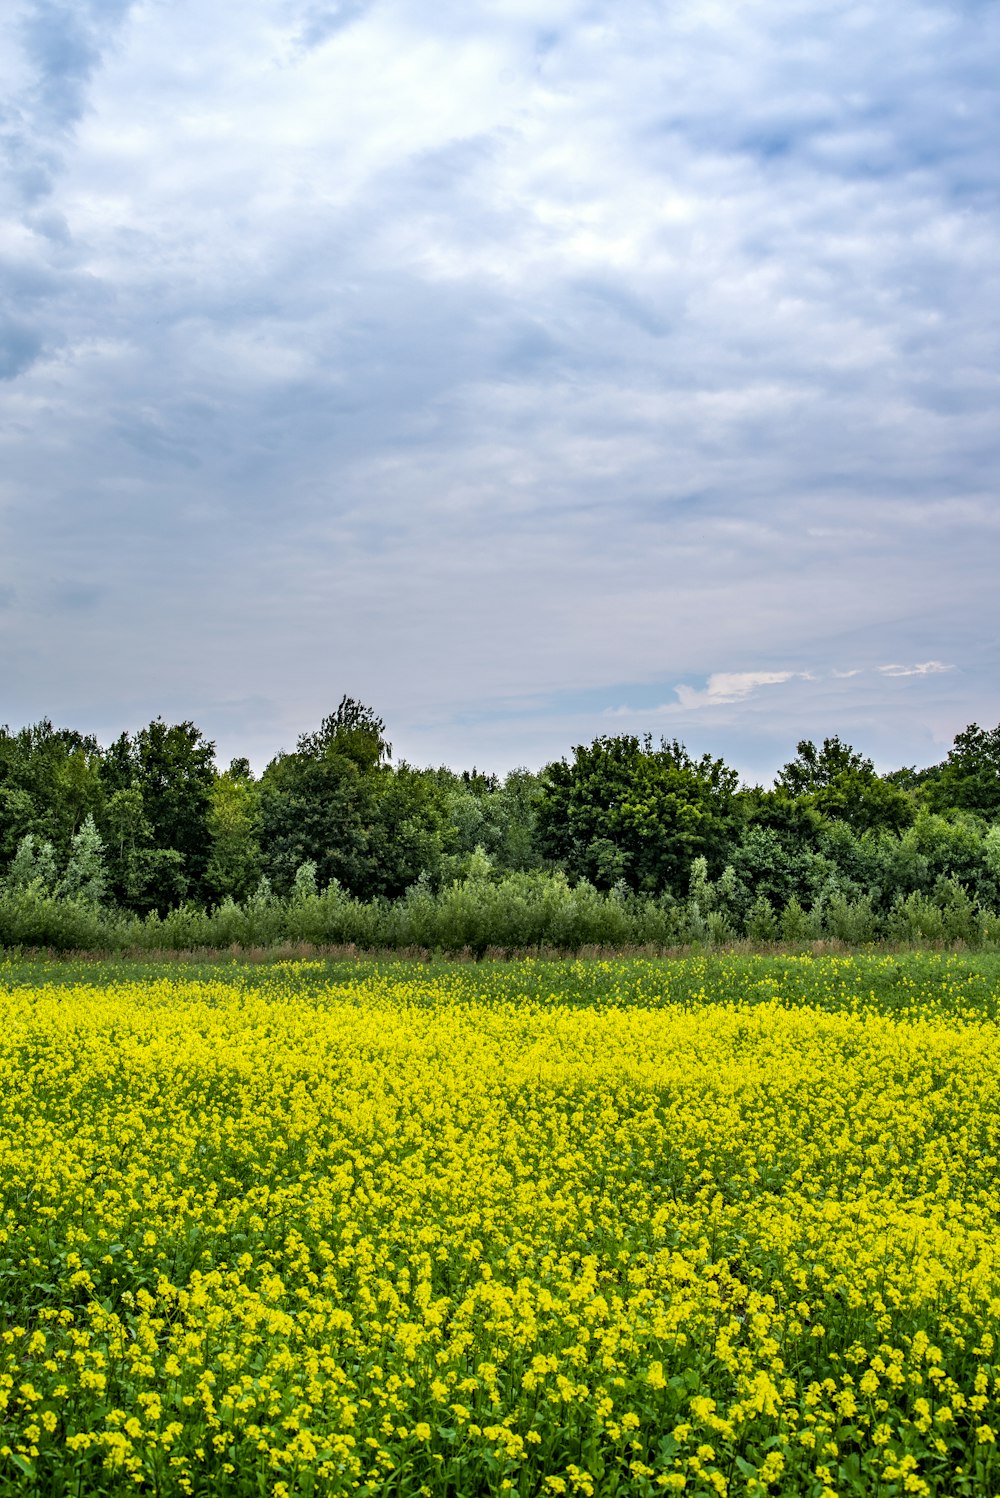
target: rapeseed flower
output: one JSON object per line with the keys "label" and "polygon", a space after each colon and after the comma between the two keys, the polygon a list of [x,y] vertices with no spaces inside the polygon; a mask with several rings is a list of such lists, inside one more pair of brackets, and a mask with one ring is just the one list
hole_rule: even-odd
{"label": "rapeseed flower", "polygon": [[0,1491],[316,1495],[500,1491],[584,1495],[831,1493],[896,1484],[900,1493],[984,1495],[997,1491],[1000,1157],[1000,1047],[974,987],[956,973],[939,1003],[882,1006],[858,986],[851,958],[794,966],[783,985],[753,965],[677,964],[656,991],[657,964],[621,966],[620,996],[594,1001],[595,964],[551,968],[552,989],[540,991],[540,968],[454,969],[437,976],[387,969],[332,983],[318,964],[151,980],[9,989],[0,1034],[0,1157],[3,1163]]}

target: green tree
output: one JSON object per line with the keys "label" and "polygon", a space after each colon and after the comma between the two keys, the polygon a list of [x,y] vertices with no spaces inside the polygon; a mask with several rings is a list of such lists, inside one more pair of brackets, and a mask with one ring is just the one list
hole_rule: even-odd
{"label": "green tree", "polygon": [[58,894],[65,898],[75,899],[87,904],[98,906],[103,902],[107,887],[103,843],[92,816],[88,814],[78,832],[74,835],[66,868],[58,887]]}
{"label": "green tree", "polygon": [[391,744],[385,738],[386,724],[373,710],[345,694],[334,713],[323,719],[318,731],[301,735],[297,747],[299,755],[318,760],[328,753],[334,753],[354,763],[361,773],[370,773],[389,762],[392,754]]}
{"label": "green tree", "polygon": [[212,788],[215,780],[214,746],[190,720],[172,726],[157,718],[131,738],[122,734],[103,759],[102,770],[105,786],[112,797],[122,792],[138,792],[142,802],[118,802],[115,829],[110,829],[109,846],[119,848],[119,860],[128,851],[128,871],[117,869],[119,887],[133,890],[128,901],[137,909],[148,903],[163,912],[185,897],[204,900],[207,894],[206,875],[211,848],[209,817]]}
{"label": "green tree", "polygon": [[0,786],[0,869],[9,866],[25,836],[32,835],[44,824],[30,793],[18,786]]}
{"label": "green tree", "polygon": [[446,850],[452,846],[453,834],[447,813],[447,801],[434,774],[412,767],[405,762],[376,776],[373,781],[369,824],[366,830],[368,858],[371,866],[365,881],[370,892],[392,898],[400,896],[424,874],[433,882],[438,878]]}
{"label": "green tree", "polygon": [[55,852],[50,842],[40,841],[31,833],[27,833],[20,841],[13,860],[7,871],[4,883],[8,890],[22,890],[35,889],[42,893],[50,893],[54,887],[58,876]]}
{"label": "green tree", "polygon": [[786,764],[776,777],[776,786],[795,798],[800,798],[826,818],[846,823],[857,832],[884,829],[900,831],[913,822],[916,812],[913,800],[899,785],[877,774],[873,762],[835,736],[824,739],[821,749],[808,739],[798,742],[796,758]]}
{"label": "green tree", "polygon": [[442,866],[443,878],[452,878],[464,874],[467,861],[478,846],[485,850],[500,873],[519,872],[539,868],[543,860],[537,845],[537,807],[541,792],[539,776],[526,769],[515,769],[502,779],[473,770],[459,774],[443,767],[426,773],[433,776],[442,797],[448,830],[445,842],[447,851]]}
{"label": "green tree", "polygon": [[95,738],[67,729],[55,729],[51,721],[46,719],[12,733],[7,727],[0,728],[0,859],[8,863],[22,837],[30,832],[37,838],[51,842],[59,859],[67,858],[71,841],[87,815],[99,815],[104,795],[101,777],[101,750]]}
{"label": "green tree", "polygon": [[142,794],[138,787],[128,784],[115,790],[107,799],[101,821],[101,829],[108,871],[109,889],[116,902],[134,909],[143,908],[149,872],[147,855],[152,846],[152,829],[144,813]]}
{"label": "green tree", "polygon": [[301,735],[295,752],[279,754],[265,769],[260,786],[260,836],[266,872],[279,891],[291,890],[297,870],[305,863],[315,863],[321,887],[335,879],[352,893],[366,897],[380,892],[378,872],[373,859],[373,832],[382,780],[387,774],[391,749],[385,738],[385,724],[374,712],[351,698],[344,696],[335,712],[325,717],[317,731]]}
{"label": "green tree", "polygon": [[940,767],[938,775],[927,783],[926,792],[929,803],[936,811],[954,809],[970,812],[989,821],[1000,820],[1000,725],[990,730],[983,729],[973,723],[957,735],[945,761]]}
{"label": "green tree", "polygon": [[576,746],[572,761],[562,759],[543,770],[537,809],[537,835],[540,852],[573,875],[605,888],[622,881],[635,890],[685,895],[691,861],[703,855],[712,867],[720,867],[735,826],[737,774],[721,760],[705,755],[695,761],[680,743],[625,736],[600,736],[588,746]]}
{"label": "green tree", "polygon": [[369,835],[374,807],[372,786],[353,761],[330,748],[317,755],[295,753],[278,755],[265,769],[260,786],[260,829],[265,870],[278,891],[288,892],[299,867],[306,862],[315,862],[322,886],[335,879],[353,893],[367,893],[370,885]]}
{"label": "green tree", "polygon": [[164,913],[184,900],[190,888],[180,851],[156,846],[151,823],[145,813],[142,793],[137,784],[114,792],[107,801],[100,827],[105,849],[109,891],[115,902],[144,915],[153,910]]}
{"label": "green tree", "polygon": [[208,825],[211,841],[211,849],[206,870],[206,885],[214,898],[231,897],[238,900],[244,899],[258,884],[262,869],[262,859],[259,838],[260,814],[260,788],[253,778],[246,759],[233,761],[227,771],[217,777],[211,789]]}
{"label": "green tree", "polygon": [[321,888],[335,880],[349,892],[362,898],[399,896],[424,874],[436,879],[455,835],[449,821],[447,788],[438,772],[419,770],[403,763],[394,769],[388,763],[391,752],[383,721],[370,709],[346,696],[315,732],[301,735],[295,753],[278,755],[265,770],[260,785],[260,839],[266,871],[279,891],[291,890],[299,867],[314,863]]}

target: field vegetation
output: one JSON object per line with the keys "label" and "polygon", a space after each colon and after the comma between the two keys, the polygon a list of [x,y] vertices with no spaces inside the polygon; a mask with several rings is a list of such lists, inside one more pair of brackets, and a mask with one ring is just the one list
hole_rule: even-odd
{"label": "field vegetation", "polygon": [[809,1495],[990,1495],[1000,1490],[1000,1336],[998,958],[919,953],[560,963],[4,964],[1,1042],[0,1492],[23,1494],[420,1495]]}

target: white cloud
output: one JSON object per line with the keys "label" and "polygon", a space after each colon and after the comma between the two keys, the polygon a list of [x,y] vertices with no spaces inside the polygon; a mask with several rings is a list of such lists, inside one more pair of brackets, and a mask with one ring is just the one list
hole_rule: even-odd
{"label": "white cloud", "polygon": [[676,701],[664,703],[651,708],[624,706],[605,709],[602,716],[609,718],[625,718],[673,715],[690,710],[727,705],[743,701],[764,686],[781,684],[797,677],[808,681],[816,679],[809,673],[785,671],[777,672],[751,671],[747,672],[723,672],[709,674],[704,689],[697,689],[685,684],[675,686]]}
{"label": "white cloud", "polygon": [[954,669],[954,667],[936,660],[931,660],[911,665],[891,664],[880,666],[878,669],[881,674],[892,677],[924,676],[946,672]]}
{"label": "white cloud", "polygon": [[678,702],[683,709],[689,709],[730,704],[744,700],[762,686],[777,685],[791,680],[796,673],[790,671],[772,672],[728,672],[711,674],[704,689],[698,690],[682,684],[675,687]]}

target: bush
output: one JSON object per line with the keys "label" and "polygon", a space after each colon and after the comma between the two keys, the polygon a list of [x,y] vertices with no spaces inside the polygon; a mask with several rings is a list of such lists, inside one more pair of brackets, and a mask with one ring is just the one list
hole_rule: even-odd
{"label": "bush", "polygon": [[759,894],[748,912],[745,928],[747,937],[756,942],[772,942],[778,939],[779,931],[779,924],[770,900],[763,894]]}
{"label": "bush", "polygon": [[514,950],[687,945],[723,946],[745,935],[753,941],[801,943],[827,935],[850,945],[862,945],[884,936],[900,942],[1000,941],[1000,918],[982,910],[958,879],[939,877],[932,891],[899,895],[884,920],[867,894],[853,896],[829,882],[823,898],[807,909],[792,895],[779,914],[762,891],[740,919],[726,872],[713,884],[700,866],[693,870],[692,895],[683,901],[634,893],[621,881],[605,893],[584,879],[572,885],[562,872],[528,871],[497,876],[486,858],[469,857],[467,875],[436,891],[423,876],[399,900],[355,898],[335,882],[318,892],[310,866],[300,870],[287,897],[274,894],[265,878],[242,904],[229,896],[210,912],[190,903],[142,917],[98,906],[89,898],[50,890],[40,881],[0,888],[0,946],[87,950],[271,947],[287,942],[391,950],[411,948],[481,955],[492,949]]}
{"label": "bush", "polygon": [[55,897],[36,884],[23,889],[6,889],[0,893],[0,947],[48,947],[58,951],[118,948],[130,944],[140,924],[134,917],[113,915],[98,909],[87,901]]}
{"label": "bush", "polygon": [[804,909],[797,898],[793,896],[786,903],[780,919],[780,932],[783,939],[789,942],[798,942],[816,939],[820,935],[821,921],[818,914]]}
{"label": "bush", "polygon": [[828,900],[823,911],[823,923],[826,934],[850,945],[861,945],[876,940],[880,923],[872,909],[871,899],[867,894],[850,901],[842,892],[835,892]]}
{"label": "bush", "polygon": [[886,924],[887,933],[892,940],[902,942],[925,941],[942,941],[945,935],[944,918],[941,910],[926,894],[916,891],[905,897],[899,895],[890,912]]}

